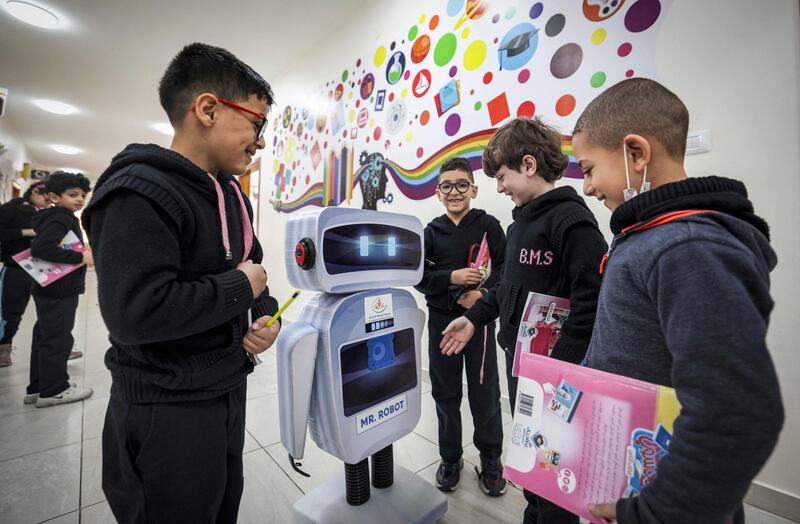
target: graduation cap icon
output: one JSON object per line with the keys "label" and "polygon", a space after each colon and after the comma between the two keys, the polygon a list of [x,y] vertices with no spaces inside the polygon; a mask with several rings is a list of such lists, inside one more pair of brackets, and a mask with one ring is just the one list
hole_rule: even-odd
{"label": "graduation cap icon", "polygon": [[503,70],[503,52],[505,52],[505,58],[510,58],[518,55],[529,49],[531,38],[538,33],[539,29],[538,28],[532,31],[527,31],[514,37],[498,49],[500,65],[500,70]]}

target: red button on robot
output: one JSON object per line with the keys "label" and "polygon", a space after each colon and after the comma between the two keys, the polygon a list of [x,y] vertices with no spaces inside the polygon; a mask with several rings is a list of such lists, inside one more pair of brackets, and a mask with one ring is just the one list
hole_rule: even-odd
{"label": "red button on robot", "polygon": [[296,245],[294,253],[296,262],[299,267],[305,270],[308,270],[313,267],[315,259],[315,250],[313,241],[307,237],[300,240]]}

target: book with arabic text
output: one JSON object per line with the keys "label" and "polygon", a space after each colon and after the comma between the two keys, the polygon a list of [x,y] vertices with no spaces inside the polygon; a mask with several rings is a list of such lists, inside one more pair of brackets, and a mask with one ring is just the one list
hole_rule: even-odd
{"label": "book with arabic text", "polygon": [[668,454],[674,423],[680,408],[674,389],[561,361],[533,353],[521,355],[519,380],[509,447],[504,470],[504,478],[594,523],[601,523],[588,512],[587,504],[613,502],[620,498],[637,496],[655,477],[659,461]]}

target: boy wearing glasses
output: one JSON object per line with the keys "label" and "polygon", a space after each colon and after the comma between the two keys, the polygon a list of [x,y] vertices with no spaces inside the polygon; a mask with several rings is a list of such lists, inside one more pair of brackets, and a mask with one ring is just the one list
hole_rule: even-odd
{"label": "boy wearing glasses", "polygon": [[[509,195],[516,207],[513,211],[514,221],[507,231],[508,245],[502,279],[499,284],[460,317],[452,321],[444,331],[440,348],[443,355],[458,355],[463,351],[467,352],[475,331],[498,318],[500,323],[498,339],[506,354],[506,367],[512,411],[516,399],[517,379],[511,376],[516,338],[529,291],[570,299],[571,311],[562,328],[562,336],[552,349],[551,357],[578,364],[585,356],[592,332],[601,280],[598,269],[607,247],[594,217],[581,196],[570,186],[554,187],[568,165],[568,160],[561,150],[561,134],[537,119],[516,118],[496,131],[483,153],[483,166],[485,174],[496,179],[497,191]],[[534,524],[578,524],[578,517],[526,490],[525,495],[528,503],[523,522]]]}
{"label": "boy wearing glasses", "polygon": [[260,265],[262,250],[252,228],[252,209],[235,177],[244,173],[256,152],[264,147],[263,133],[273,96],[268,82],[225,49],[193,43],[174,56],[159,84],[160,101],[176,131],[170,149],[133,143],[116,156],[98,181],[93,200],[83,214],[83,224],[90,237],[96,263],[100,309],[110,334],[111,347],[104,358],[113,378],[103,434],[103,489],[117,522],[236,522],[243,485],[242,451],[245,427],[246,376],[254,369],[249,356],[269,349],[278,334],[279,324],[264,326],[278,307],[266,288],[267,275]]}
{"label": "boy wearing glasses", "polygon": [[[481,469],[477,471],[481,488],[488,496],[499,496],[506,492],[506,482],[502,477],[502,466],[500,460],[502,441],[502,427],[494,323],[490,324],[470,343],[462,358],[448,358],[438,351],[444,328],[453,320],[460,316],[498,282],[502,271],[505,247],[505,236],[497,219],[482,210],[470,208],[471,200],[478,196],[470,163],[462,158],[453,158],[442,164],[436,195],[445,207],[447,213],[430,222],[425,229],[425,266],[423,279],[415,288],[424,294],[429,308],[428,322],[430,373],[432,393],[437,409],[440,456],[442,460],[436,474],[436,486],[444,492],[455,491],[459,484],[462,466],[462,429],[460,407],[462,396],[462,371],[466,365],[469,404],[474,424],[473,442],[480,452]],[[480,270],[468,267],[477,258],[484,235],[489,248],[492,270],[489,278],[483,283]]]}

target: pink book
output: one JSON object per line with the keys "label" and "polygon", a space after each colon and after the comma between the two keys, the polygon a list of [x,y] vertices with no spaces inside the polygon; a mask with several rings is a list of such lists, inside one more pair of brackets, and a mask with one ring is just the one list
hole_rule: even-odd
{"label": "pink book", "polygon": [[492,271],[492,265],[489,247],[488,248],[487,233],[484,233],[481,243],[479,247],[476,259],[469,264],[469,267],[480,271],[482,278],[482,280],[478,287],[482,286],[488,279]]}
{"label": "pink book", "polygon": [[535,354],[522,354],[511,437],[504,470],[504,478],[594,523],[602,523],[588,512],[587,504],[613,502],[620,498],[635,496],[655,478],[658,462],[667,454],[673,430],[673,423],[680,409],[674,389],[572,364]]}
{"label": "pink book", "polygon": [[[60,279],[81,267],[81,264],[66,264],[49,262],[38,259],[31,256],[31,250],[29,249],[16,254],[12,257],[15,261],[43,287],[47,286]],[[61,248],[83,253],[86,248],[74,232],[69,231],[61,241],[60,246]]]}
{"label": "pink book", "polygon": [[560,338],[562,326],[570,314],[570,303],[568,299],[532,292],[528,296],[519,327],[512,370],[512,376],[519,377],[520,361],[521,355],[531,353],[547,356],[551,354],[553,348]]}

